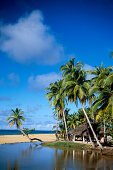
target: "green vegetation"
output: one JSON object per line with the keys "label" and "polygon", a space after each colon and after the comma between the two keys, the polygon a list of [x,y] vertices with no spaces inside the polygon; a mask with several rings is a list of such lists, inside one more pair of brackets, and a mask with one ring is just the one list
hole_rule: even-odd
{"label": "green vegetation", "polygon": [[59,147],[64,148],[66,147],[67,148],[72,148],[76,149],[74,148],[79,149],[90,149],[91,147],[87,145],[79,143],[67,142],[62,142],[56,141],[58,142],[51,142],[41,144],[44,146],[50,147],[54,147],[61,148]]}
{"label": "green vegetation", "polygon": [[12,111],[11,116],[7,118],[7,120],[8,122],[9,120],[8,125],[9,123],[11,128],[15,123],[18,130],[20,130],[21,133],[29,139],[29,141],[33,143],[33,145],[34,143],[36,147],[38,145],[30,139],[28,135],[26,135],[26,133],[21,129],[20,128],[22,124],[22,121],[25,121],[25,119],[22,115],[24,114],[23,110],[22,112],[21,109],[16,108],[14,111],[12,108]]}
{"label": "green vegetation", "polygon": [[35,128],[33,129],[23,128],[24,132],[26,135],[31,134],[34,130],[35,132]]}
{"label": "green vegetation", "polygon": [[57,114],[57,118],[56,133],[56,138],[57,136],[58,120],[58,113],[62,118],[63,116],[65,126],[66,134],[68,140],[68,136],[67,127],[66,120],[64,112],[65,103],[66,101],[66,97],[63,86],[63,81],[61,80],[56,81],[58,82],[52,83],[49,85],[51,86],[45,89],[48,91],[45,96],[47,96],[48,100],[48,102],[51,102],[50,106],[54,106],[54,108]]}
{"label": "green vegetation", "polygon": [[[108,133],[111,137],[113,134],[113,80],[113,70],[112,66],[105,68],[104,68],[102,63],[100,67],[95,67],[95,69],[90,71],[88,71],[84,70],[84,66],[83,64],[79,62],[75,64],[74,62],[74,58],[68,62],[64,65],[60,67],[60,71],[62,72],[62,80],[58,80],[50,85],[46,90],[47,92],[45,96],[47,97],[49,102],[50,102],[50,106],[51,106],[55,109],[57,117],[56,134],[57,134],[58,133],[58,129],[60,130],[60,134],[66,139],[68,139],[68,130],[73,129],[85,121],[87,121],[88,124],[92,132],[94,138],[101,149],[103,149],[92,126],[92,123],[97,123],[99,127],[104,127],[104,138]],[[66,108],[68,103],[69,102],[74,102],[77,108],[78,104],[78,101],[81,105],[81,110],[79,109],[77,113],[71,114],[69,114],[70,110]],[[92,78],[88,80],[87,75],[90,74]],[[91,138],[89,133],[89,138],[93,145],[92,139]],[[56,135],[56,136],[58,140],[58,135]],[[86,107],[86,103],[87,105],[89,107]]]}
{"label": "green vegetation", "polygon": [[22,112],[21,109],[16,108],[14,111],[12,108],[12,111],[11,116],[7,118],[7,120],[8,122],[9,120],[8,125],[9,123],[11,128],[15,123],[17,127],[19,130],[21,125],[22,125],[22,121],[25,121],[25,119],[22,115],[24,114],[23,110]]}
{"label": "green vegetation", "polygon": [[[107,135],[112,142],[113,132],[113,67],[111,66],[104,68],[102,63],[100,67],[95,67],[95,69],[88,71],[84,70],[84,66],[83,63],[78,62],[75,64],[74,58],[68,62],[60,67],[60,71],[62,72],[62,79],[52,83],[46,89],[46,96],[50,105],[54,110],[54,115],[57,121],[55,126],[56,130],[56,140],[59,140],[59,137],[61,137],[68,141],[69,137],[68,132],[72,130],[87,121],[87,133],[90,141],[94,147],[94,139],[102,150],[103,148],[98,138],[96,132],[93,128],[94,124],[98,125],[98,130],[104,128],[101,137],[107,140]],[[16,108],[16,110],[12,110],[11,116],[7,118],[11,127],[15,124],[20,131],[32,142],[28,135],[31,131],[27,128],[25,128],[24,131],[20,128],[22,124],[22,121],[25,121],[25,118],[22,116],[23,112],[21,109]],[[76,108],[78,105],[78,101],[81,105],[81,109],[80,107],[77,112],[71,113],[69,108],[67,108],[69,102],[74,103]],[[91,79],[88,79],[87,75],[91,75]],[[90,127],[90,134],[88,127]],[[66,145],[71,144],[67,143]]]}

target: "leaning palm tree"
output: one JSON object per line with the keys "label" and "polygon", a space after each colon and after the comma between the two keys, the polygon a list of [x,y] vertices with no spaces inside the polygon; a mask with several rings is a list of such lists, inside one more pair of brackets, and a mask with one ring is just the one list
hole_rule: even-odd
{"label": "leaning palm tree", "polygon": [[10,124],[10,129],[15,123],[17,128],[20,132],[21,130],[21,133],[29,139],[29,141],[33,143],[33,145],[34,143],[36,147],[38,145],[30,139],[28,135],[27,136],[21,128],[20,130],[21,124],[22,126],[22,121],[25,121],[25,119],[22,115],[25,113],[20,109],[16,108],[15,110],[13,109],[12,108],[12,112],[11,116],[6,119],[8,122],[9,120],[8,124]]}

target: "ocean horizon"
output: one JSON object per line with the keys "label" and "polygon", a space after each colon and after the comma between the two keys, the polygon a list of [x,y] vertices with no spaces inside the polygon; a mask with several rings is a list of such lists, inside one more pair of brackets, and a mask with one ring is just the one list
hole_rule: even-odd
{"label": "ocean horizon", "polygon": [[[0,135],[19,135],[22,133],[18,130],[2,130],[1,128],[0,133]],[[51,130],[36,130],[31,133],[29,134],[55,134],[55,132]]]}

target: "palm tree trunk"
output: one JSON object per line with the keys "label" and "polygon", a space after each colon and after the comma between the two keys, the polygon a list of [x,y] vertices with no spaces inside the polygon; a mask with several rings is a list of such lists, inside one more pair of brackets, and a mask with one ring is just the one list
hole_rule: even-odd
{"label": "palm tree trunk", "polygon": [[67,140],[70,140],[68,138],[68,134],[66,121],[64,111],[63,109],[63,115],[65,127],[66,132]]}
{"label": "palm tree trunk", "polygon": [[103,149],[103,148],[98,139],[97,138],[97,137],[93,129],[88,117],[86,112],[85,111],[84,107],[83,106],[82,102],[81,101],[81,105],[85,116],[90,127],[96,141],[100,148]]}
{"label": "palm tree trunk", "polygon": [[23,130],[21,130],[18,126],[18,128],[24,136],[26,136],[29,140],[31,142],[36,146],[39,146],[37,144],[30,139],[28,135],[25,134]]}
{"label": "palm tree trunk", "polygon": [[59,140],[58,133],[58,111],[57,114],[57,118],[56,131],[56,140]]}

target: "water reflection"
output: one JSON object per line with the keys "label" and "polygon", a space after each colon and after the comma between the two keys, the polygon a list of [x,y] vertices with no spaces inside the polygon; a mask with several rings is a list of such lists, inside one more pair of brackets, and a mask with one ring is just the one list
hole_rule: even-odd
{"label": "water reflection", "polygon": [[40,145],[36,146],[30,144],[30,146],[24,150],[23,148],[22,153],[22,157],[24,158],[28,158],[29,157],[30,159],[32,151],[34,151],[38,150],[38,151],[42,148],[44,147]]}
{"label": "water reflection", "polygon": [[113,168],[113,157],[103,156],[97,152],[93,151],[88,152],[88,151],[83,150],[79,150],[65,149],[65,150],[54,148],[50,148],[39,146],[40,147],[35,147],[31,144],[28,143],[24,144],[20,143],[22,144],[12,144],[0,145],[0,170],[8,169],[9,170],[15,169],[16,170],[25,169],[29,170],[33,169],[44,170],[62,170],[66,169],[71,170],[71,169],[80,170],[112,170]]}
{"label": "water reflection", "polygon": [[113,168],[113,157],[103,156],[99,153],[94,151],[90,151],[90,152],[84,150],[82,151],[78,150],[80,151],[72,150],[62,150],[59,154],[58,149],[56,149],[55,156],[55,165],[56,169],[60,169],[59,170],[65,167],[70,168],[81,169],[90,170],[88,169],[95,170],[105,170],[103,169],[112,170]]}

